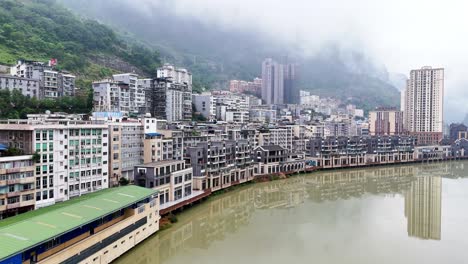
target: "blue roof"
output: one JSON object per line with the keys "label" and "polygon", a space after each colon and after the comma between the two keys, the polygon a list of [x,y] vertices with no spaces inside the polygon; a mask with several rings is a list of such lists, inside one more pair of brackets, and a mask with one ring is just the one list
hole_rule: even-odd
{"label": "blue roof", "polygon": [[0,144],[0,150],[7,150],[8,148],[9,147],[3,144]]}
{"label": "blue roof", "polygon": [[147,136],[152,136],[150,137],[158,136],[162,136],[164,135],[156,132],[152,133],[146,133]]}

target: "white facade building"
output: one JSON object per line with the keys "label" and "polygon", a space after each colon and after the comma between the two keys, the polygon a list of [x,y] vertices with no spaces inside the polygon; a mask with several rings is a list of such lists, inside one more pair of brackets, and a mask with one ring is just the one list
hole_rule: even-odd
{"label": "white facade building", "polygon": [[97,124],[89,122],[64,119],[58,120],[40,119],[34,120],[10,120],[6,123],[0,124],[0,141],[23,150],[28,153],[38,153],[38,160],[35,164],[36,194],[36,208],[47,206],[60,201],[64,201],[76,196],[100,190],[108,187],[108,126],[104,124]]}

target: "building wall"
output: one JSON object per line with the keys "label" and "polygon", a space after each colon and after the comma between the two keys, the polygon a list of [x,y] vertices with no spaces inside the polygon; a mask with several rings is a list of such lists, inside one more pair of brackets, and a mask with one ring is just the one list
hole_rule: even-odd
{"label": "building wall", "polygon": [[371,135],[398,135],[403,133],[403,112],[395,110],[377,110],[369,112],[369,131]]}
{"label": "building wall", "polygon": [[34,79],[30,79],[18,77],[7,75],[0,75],[0,90],[10,90],[8,91],[18,90],[25,96],[30,97],[34,97],[39,98],[40,92],[40,84],[39,80]]}
{"label": "building wall", "polygon": [[35,203],[35,190],[34,163],[31,155],[22,155],[24,156],[4,157],[0,157],[0,219],[8,217],[34,209]]}

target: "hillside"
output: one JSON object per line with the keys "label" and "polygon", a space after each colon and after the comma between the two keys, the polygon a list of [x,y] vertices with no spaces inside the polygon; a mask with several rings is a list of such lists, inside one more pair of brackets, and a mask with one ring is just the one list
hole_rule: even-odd
{"label": "hillside", "polygon": [[142,74],[152,74],[160,61],[159,54],[144,47],[136,42],[123,41],[112,29],[95,21],[80,18],[53,0],[0,0],[0,64],[14,64],[16,60],[20,58],[44,61],[54,58],[58,59],[58,68],[70,71],[77,74],[77,86],[81,88],[90,88],[90,81],[107,76],[116,71],[133,70]]}
{"label": "hillside", "polygon": [[399,99],[398,90],[390,84],[386,70],[374,65],[370,60],[366,59],[362,51],[341,50],[331,46],[323,47],[322,51],[312,56],[304,57],[296,51],[296,47],[285,47],[273,39],[264,36],[256,32],[227,29],[215,24],[204,23],[194,17],[179,16],[173,5],[173,1],[155,1],[155,5],[139,5],[133,1],[123,0],[59,0],[76,13],[99,21],[110,26],[115,30],[130,39],[137,39],[160,52],[163,61],[180,64],[190,69],[194,74],[195,86],[202,86],[210,88],[226,88],[229,79],[251,79],[261,74],[261,63],[264,58],[271,57],[281,60],[286,54],[300,63],[300,85],[302,89],[309,90],[323,96],[333,96],[356,103],[360,106],[369,109],[381,105],[399,105]]}

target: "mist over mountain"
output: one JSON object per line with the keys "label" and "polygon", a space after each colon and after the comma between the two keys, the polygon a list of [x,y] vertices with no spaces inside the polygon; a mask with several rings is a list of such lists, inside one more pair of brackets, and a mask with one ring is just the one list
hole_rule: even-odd
{"label": "mist over mountain", "polygon": [[271,57],[280,61],[286,59],[299,62],[300,72],[299,88],[311,91],[322,96],[333,96],[368,109],[381,105],[399,105],[399,91],[391,84],[388,73],[384,66],[376,64],[361,50],[350,47],[344,47],[333,41],[327,41],[314,48],[314,52],[305,52],[301,46],[261,32],[255,29],[247,30],[234,25],[228,27],[216,21],[203,20],[198,17],[181,14],[171,1],[155,1],[149,4],[145,1],[109,0],[59,0],[79,15],[97,20],[112,27],[125,38],[138,39],[161,54],[162,61],[181,65],[190,69],[194,75],[194,84],[197,89],[226,89],[229,79],[243,79],[248,80],[261,75],[261,63],[264,58]]}

